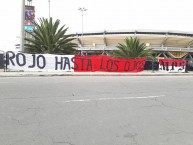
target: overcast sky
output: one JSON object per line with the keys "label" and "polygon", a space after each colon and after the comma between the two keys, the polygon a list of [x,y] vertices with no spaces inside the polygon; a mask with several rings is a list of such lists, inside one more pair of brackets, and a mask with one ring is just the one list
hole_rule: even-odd
{"label": "overcast sky", "polygon": [[[111,30],[115,31],[120,30],[155,30],[176,31],[193,32],[193,15],[192,0],[51,0],[51,16],[55,19],[60,19],[62,24],[66,24],[66,27],[69,27],[68,33],[73,33],[77,32],[81,33],[82,29],[82,19],[81,12],[77,9],[80,7],[84,7],[88,9],[84,14],[84,32],[101,32],[105,30]],[[0,9],[1,24],[0,31],[1,32],[0,39],[0,50],[15,50],[15,44],[20,43],[20,34],[21,0],[5,0],[1,2]],[[33,0],[33,5],[35,6],[36,14],[36,18],[43,17],[47,18],[49,13],[48,8],[48,0]]]}

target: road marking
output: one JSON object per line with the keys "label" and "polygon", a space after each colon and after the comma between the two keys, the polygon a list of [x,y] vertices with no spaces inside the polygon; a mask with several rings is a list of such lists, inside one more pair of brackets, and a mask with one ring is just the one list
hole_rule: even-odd
{"label": "road marking", "polygon": [[91,99],[86,99],[72,100],[64,101],[64,103],[80,102],[87,102],[96,101],[100,101],[115,100],[123,100],[138,99],[147,99],[156,98],[163,97],[166,95],[160,95],[156,96],[150,96],[136,97],[129,97],[115,98],[105,98]]}

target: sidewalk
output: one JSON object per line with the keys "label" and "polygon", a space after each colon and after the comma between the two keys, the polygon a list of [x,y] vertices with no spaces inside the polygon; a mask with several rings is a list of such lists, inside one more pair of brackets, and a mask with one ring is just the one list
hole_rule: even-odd
{"label": "sidewalk", "polygon": [[193,76],[193,72],[191,71],[187,73],[166,73],[155,71],[154,72],[150,71],[145,71],[137,73],[125,73],[107,72],[3,72],[3,70],[0,70],[0,77],[44,77],[61,76]]}

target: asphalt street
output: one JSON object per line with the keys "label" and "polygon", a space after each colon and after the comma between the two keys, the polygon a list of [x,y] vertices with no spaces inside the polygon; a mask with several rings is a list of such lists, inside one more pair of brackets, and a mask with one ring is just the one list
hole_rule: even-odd
{"label": "asphalt street", "polygon": [[193,76],[115,76],[60,76],[58,77],[6,77],[0,78],[0,145],[193,145]]}

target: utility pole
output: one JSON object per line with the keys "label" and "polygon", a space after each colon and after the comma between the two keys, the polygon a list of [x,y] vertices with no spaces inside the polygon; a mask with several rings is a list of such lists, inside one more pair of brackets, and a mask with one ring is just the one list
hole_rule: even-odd
{"label": "utility pole", "polygon": [[20,51],[23,52],[24,52],[24,42],[25,32],[24,27],[25,13],[25,0],[22,0],[21,5],[21,26],[20,30],[21,28],[20,39]]}
{"label": "utility pole", "polygon": [[48,4],[49,12],[49,20],[50,18],[50,0],[48,0]]}

